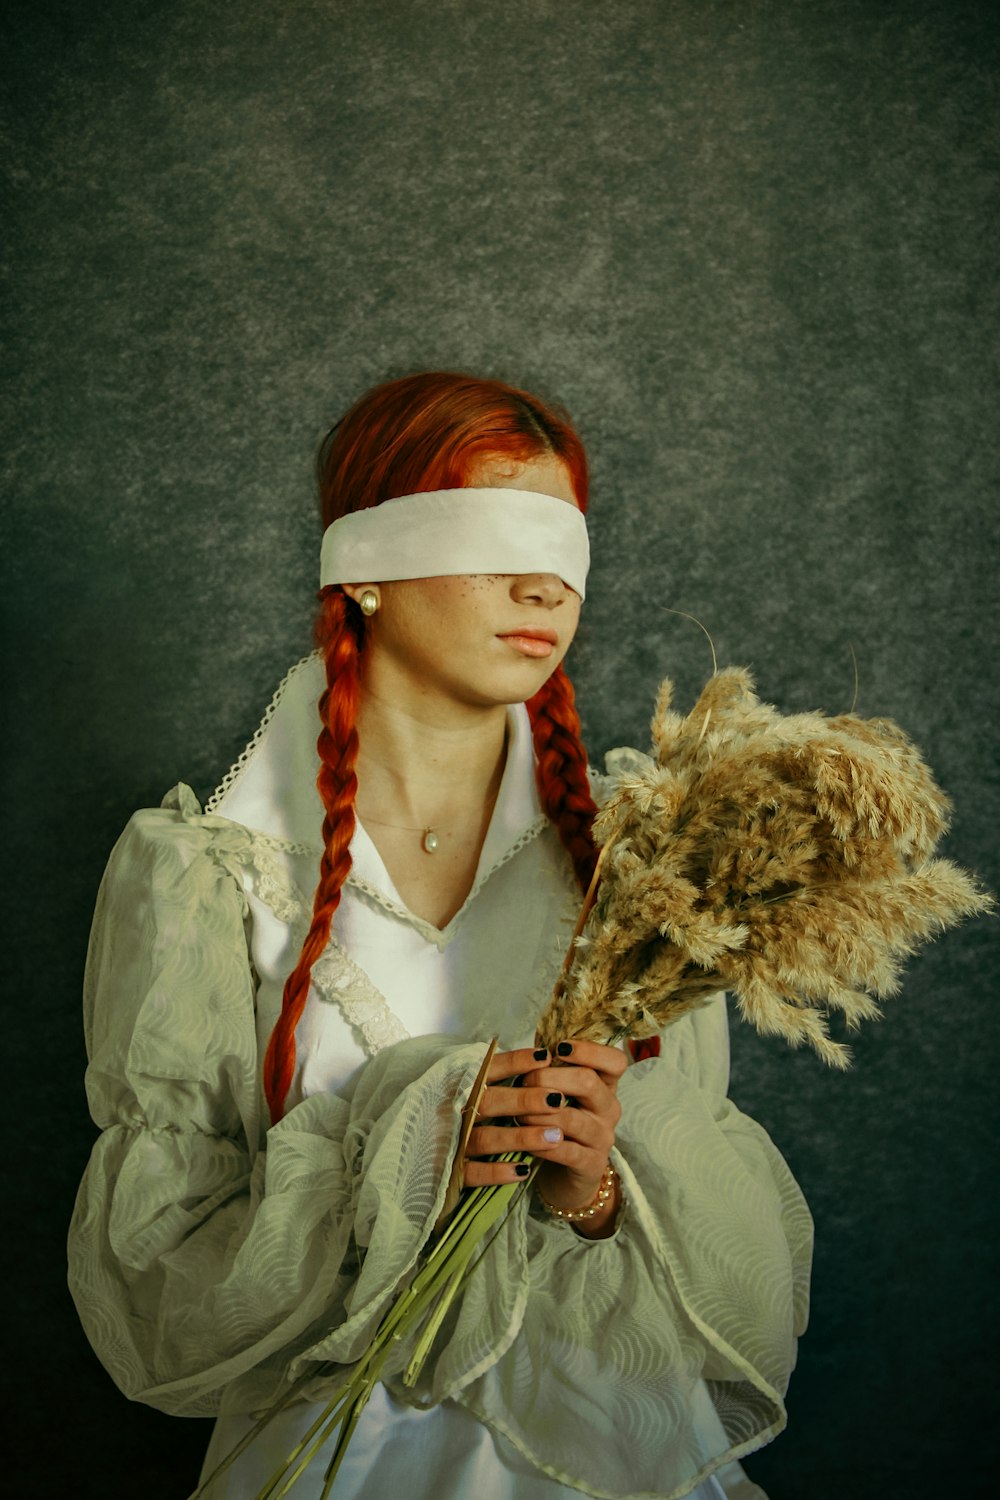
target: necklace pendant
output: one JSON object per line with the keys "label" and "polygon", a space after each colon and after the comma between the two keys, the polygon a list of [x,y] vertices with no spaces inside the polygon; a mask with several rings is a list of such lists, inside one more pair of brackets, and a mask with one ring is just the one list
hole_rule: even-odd
{"label": "necklace pendant", "polygon": [[425,852],[429,854],[435,853],[439,847],[439,837],[432,829],[428,828],[424,832],[422,840],[422,847]]}

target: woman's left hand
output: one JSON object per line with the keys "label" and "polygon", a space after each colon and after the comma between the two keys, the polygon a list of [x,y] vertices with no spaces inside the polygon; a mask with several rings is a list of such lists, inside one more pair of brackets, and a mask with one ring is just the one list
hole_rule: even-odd
{"label": "woman's left hand", "polygon": [[[588,1041],[561,1043],[545,1061],[533,1054],[531,1071],[522,1073],[518,1086],[488,1086],[477,1111],[481,1121],[515,1119],[514,1125],[485,1123],[472,1130],[467,1149],[466,1183],[500,1180],[496,1164],[473,1160],[513,1150],[527,1150],[544,1163],[536,1180],[540,1194],[552,1207],[572,1209],[584,1206],[596,1197],[609,1159],[621,1113],[616,1087],[628,1063],[623,1050]],[[600,1235],[614,1219],[619,1204],[614,1198],[593,1219],[574,1225],[582,1234]],[[506,1053],[494,1059],[495,1067],[504,1068]]]}

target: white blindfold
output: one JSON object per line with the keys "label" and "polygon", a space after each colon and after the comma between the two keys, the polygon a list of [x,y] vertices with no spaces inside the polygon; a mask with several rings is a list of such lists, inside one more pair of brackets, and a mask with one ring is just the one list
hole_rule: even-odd
{"label": "white blindfold", "polygon": [[574,504],[550,495],[513,489],[468,487],[397,497],[332,522],[324,534],[321,557],[321,585],[376,582],[465,574],[554,574],[583,598],[589,563],[589,543],[584,516]]}

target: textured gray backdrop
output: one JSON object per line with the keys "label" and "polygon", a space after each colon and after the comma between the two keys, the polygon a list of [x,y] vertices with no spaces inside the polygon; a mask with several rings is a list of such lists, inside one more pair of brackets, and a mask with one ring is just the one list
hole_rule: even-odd
{"label": "textured gray backdrop", "polygon": [[[997,5],[956,0],[535,0],[271,0],[15,4],[7,10],[7,362],[14,398],[3,421],[5,605],[12,644],[6,772],[11,980],[4,1006],[14,1214],[5,1221],[9,1396],[38,1474],[14,1492],[179,1500],[193,1482],[206,1430],[125,1403],[85,1346],[63,1286],[64,1228],[92,1136],[83,1101],[79,980],[94,893],[108,849],[131,812],[183,777],[205,793],[240,749],[284,668],[307,648],[318,550],[310,465],[320,433],[369,383],[421,367],[460,367],[517,380],[567,404],[593,456],[595,575],[574,665],[592,752],[644,737],[656,683],[670,673],[686,704],[710,668],[704,637],[664,607],[693,612],[712,630],[721,661],[751,664],[764,696],[786,709],[848,706],[858,654],[861,712],[892,714],[918,739],[958,807],[948,850],[995,885],[997,632]],[[877,1500],[985,1494],[993,1313],[996,922],[978,921],[914,961],[903,993],[859,1042],[850,1077],[746,1033],[735,1037],[734,1097],[768,1127],[802,1181],[818,1221],[814,1314],[791,1391],[789,1432],[748,1466],[775,1500]]]}

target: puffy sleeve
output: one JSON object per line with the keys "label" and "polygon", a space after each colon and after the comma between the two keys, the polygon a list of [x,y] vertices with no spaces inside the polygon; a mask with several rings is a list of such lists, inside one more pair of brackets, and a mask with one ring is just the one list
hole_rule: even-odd
{"label": "puffy sleeve", "polygon": [[[292,1110],[269,1132],[259,1089],[252,970],[247,954],[246,907],[240,876],[241,828],[202,815],[186,788],[173,806],[136,813],[111,855],[97,903],[85,983],[88,1101],[100,1133],[78,1195],[69,1238],[69,1284],[88,1338],[123,1393],[179,1415],[206,1415],[218,1409],[224,1391],[239,1410],[267,1403],[280,1387],[290,1360],[343,1317],[343,1296],[353,1280],[356,1142],[346,1143],[349,1108],[330,1094]],[[418,1205],[410,1239],[419,1239],[429,1205]]]}
{"label": "puffy sleeve", "polygon": [[297,1337],[329,1294],[343,1232],[339,1204],[319,1188],[332,1143],[318,1134],[299,1147],[299,1160],[282,1164],[259,1150],[262,1122],[256,1071],[253,980],[244,929],[245,903],[229,837],[197,816],[189,793],[180,806],[136,813],[113,851],[98,897],[85,979],[85,1023],[89,1062],[87,1088],[92,1116],[102,1131],[80,1188],[69,1239],[69,1281],[85,1330],[113,1378],[127,1395],[184,1415],[214,1411],[222,1385]]}
{"label": "puffy sleeve", "polygon": [[[613,1238],[588,1242],[520,1204],[492,1244],[487,1273],[470,1277],[457,1320],[421,1395],[427,1401],[453,1397],[508,1438],[546,1474],[598,1497],[682,1495],[708,1473],[769,1441],[786,1423],[784,1396],[806,1319],[812,1236],[810,1212],[788,1168],[764,1130],[728,1101],[728,1034],[722,995],[665,1032],[663,1055],[630,1066],[620,1086],[623,1115],[617,1134],[616,1162],[627,1199],[624,1221]],[[714,1404],[715,1450],[705,1459],[705,1388]]]}

